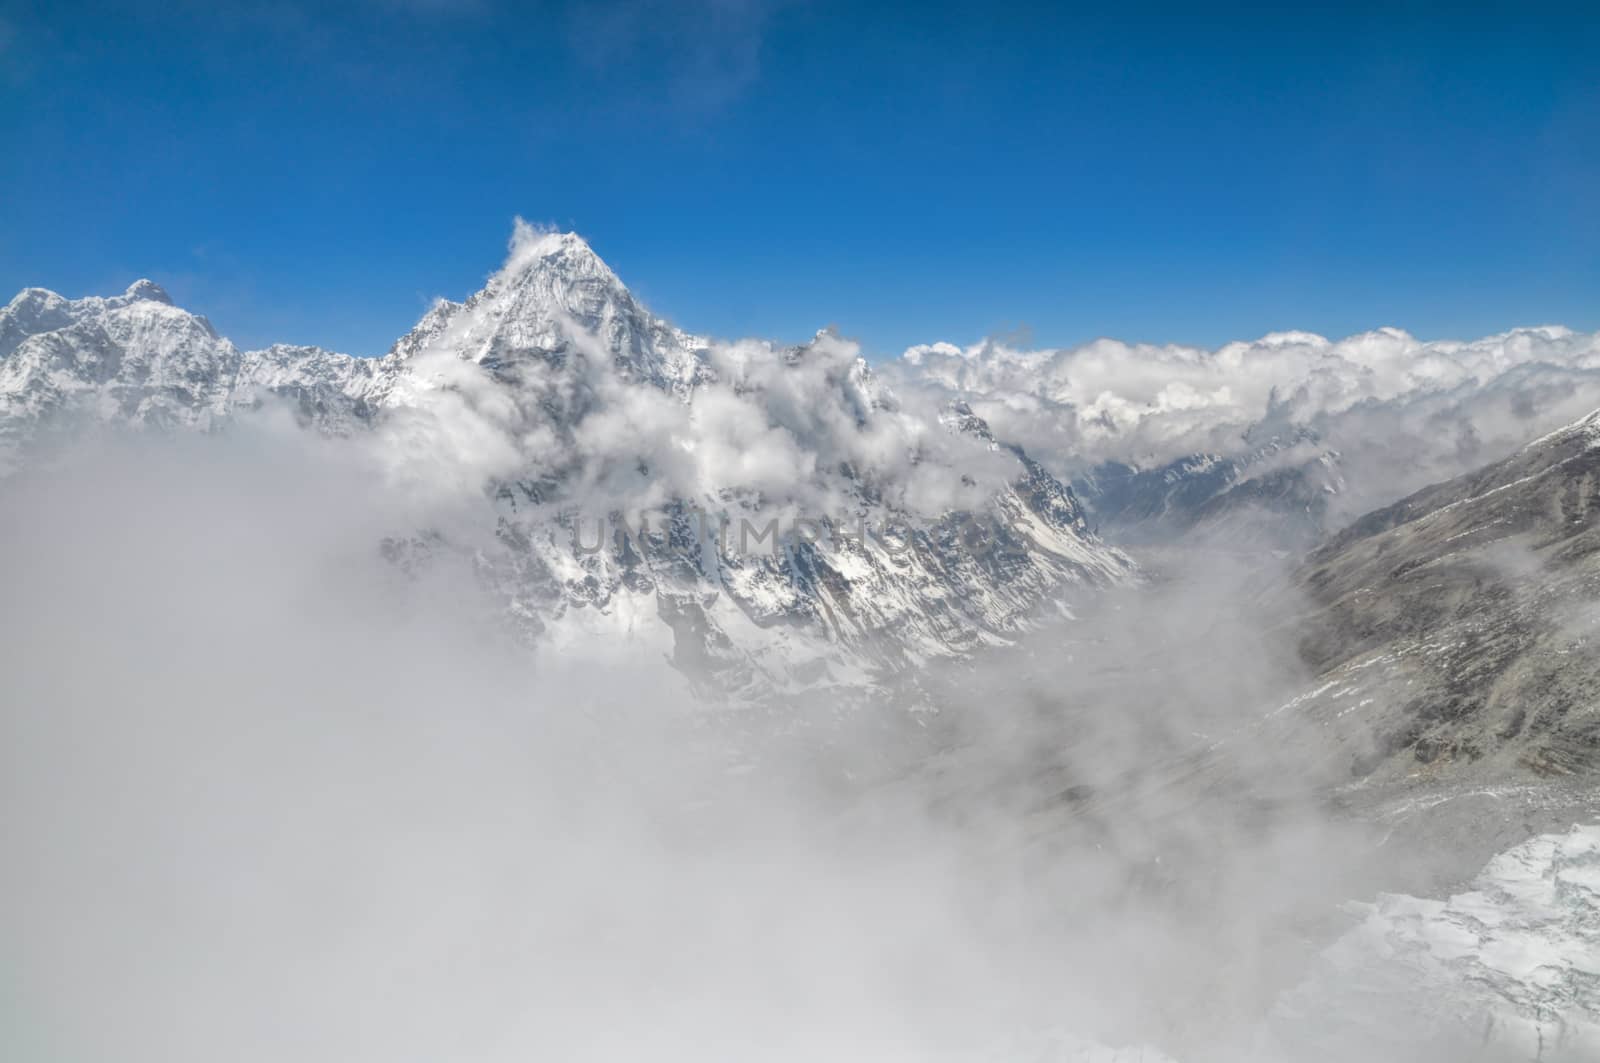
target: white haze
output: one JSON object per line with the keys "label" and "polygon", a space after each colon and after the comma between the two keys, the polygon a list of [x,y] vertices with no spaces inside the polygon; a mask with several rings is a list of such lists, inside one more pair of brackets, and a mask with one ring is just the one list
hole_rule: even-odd
{"label": "white haze", "polygon": [[[0,745],[0,954],[6,958],[1,1057],[126,1063],[588,1060],[849,1060],[1246,1058],[1262,1044],[1261,1016],[1308,963],[1312,928],[1338,929],[1337,902],[1384,881],[1366,833],[1318,808],[1318,767],[1255,735],[1260,705],[1304,680],[1290,645],[1271,637],[1244,576],[1213,571],[1087,605],[1083,621],[936,680],[963,694],[967,709],[927,721],[891,705],[844,721],[730,717],[689,701],[663,660],[621,656],[611,644],[575,647],[565,660],[530,660],[464,567],[405,576],[375,545],[412,529],[416,501],[398,502],[364,446],[303,436],[268,419],[213,438],[109,440],[55,456],[4,484],[0,510],[0,673],[7,677]],[[1086,1055],[1090,1039],[1129,1050]]]}

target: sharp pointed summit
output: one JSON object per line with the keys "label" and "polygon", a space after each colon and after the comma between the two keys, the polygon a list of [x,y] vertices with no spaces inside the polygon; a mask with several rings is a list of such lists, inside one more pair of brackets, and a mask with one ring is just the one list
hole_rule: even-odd
{"label": "sharp pointed summit", "polygon": [[514,232],[504,272],[511,275],[536,271],[554,272],[573,278],[591,278],[603,280],[620,286],[620,280],[583,237],[575,232],[541,231],[520,222]]}
{"label": "sharp pointed summit", "polygon": [[124,298],[130,301],[151,301],[173,306],[171,297],[163,287],[149,279],[139,279],[129,286],[124,293]]}
{"label": "sharp pointed summit", "polygon": [[610,362],[624,378],[646,382],[670,391],[685,392],[702,373],[704,342],[651,315],[585,240],[573,232],[540,232],[519,219],[505,264],[490,278],[482,290],[461,302],[440,301],[392,351],[407,360],[426,352],[444,351],[471,359],[508,380],[527,380],[529,362],[566,369],[589,365],[597,360]]}

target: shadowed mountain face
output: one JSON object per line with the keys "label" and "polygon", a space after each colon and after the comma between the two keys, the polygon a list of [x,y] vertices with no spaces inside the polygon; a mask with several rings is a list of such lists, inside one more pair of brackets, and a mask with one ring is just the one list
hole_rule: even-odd
{"label": "shadowed mountain face", "polygon": [[1429,488],[1359,519],[1309,555],[1297,578],[1315,604],[1302,640],[1303,657],[1321,673],[1320,687],[1297,710],[1322,720],[1331,739],[1343,745],[1352,773],[1394,779],[1417,774],[1489,777],[1587,772],[1600,767],[1600,596],[1600,528],[1596,522],[1596,485],[1600,470],[1600,414],[1532,443],[1506,460]]}
{"label": "shadowed mountain face", "polygon": [[1242,455],[1194,454],[1157,467],[1141,468],[1117,462],[1104,463],[1071,483],[1076,494],[1083,500],[1095,528],[1113,541],[1129,544],[1170,544],[1179,540],[1252,548],[1266,547],[1303,548],[1324,535],[1331,501],[1344,487],[1336,452],[1320,447],[1312,434],[1303,432],[1284,438],[1276,438]]}
{"label": "shadowed mountain face", "polygon": [[[15,469],[44,441],[87,423],[121,429],[224,431],[260,408],[289,409],[302,424],[347,440],[418,504],[421,526],[396,528],[384,550],[411,569],[443,554],[467,558],[530,639],[571,646],[590,636],[633,643],[640,652],[670,658],[699,689],[745,700],[808,691],[872,691],[929,661],[1015,636],[1067,588],[1128,580],[1132,563],[1092,535],[1072,491],[964,408],[907,405],[870,372],[855,346],[825,331],[804,347],[711,343],[652,317],[580,237],[520,229],[507,262],[465,302],[440,302],[382,359],[358,359],[304,346],[243,352],[146,281],[113,298],[72,299],[30,288],[0,310],[0,458]],[[441,497],[470,510],[463,520],[435,523],[428,506]]]}

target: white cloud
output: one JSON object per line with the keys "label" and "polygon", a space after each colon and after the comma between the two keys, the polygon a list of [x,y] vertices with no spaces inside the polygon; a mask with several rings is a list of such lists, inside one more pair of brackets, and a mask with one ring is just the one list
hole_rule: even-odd
{"label": "white cloud", "polygon": [[1600,336],[1556,327],[1520,329],[1470,342],[1420,340],[1398,329],[1383,329],[1335,341],[1305,332],[1278,333],[1212,350],[1099,340],[1078,348],[1024,351],[989,341],[963,349],[947,343],[913,346],[887,372],[898,388],[966,397],[1001,437],[1021,443],[1063,473],[1075,473],[1109,459],[1148,467],[1196,452],[1237,455],[1298,427],[1309,427],[1367,478],[1354,480],[1346,506],[1362,505],[1465,471],[1600,406]]}
{"label": "white cloud", "polygon": [[[437,309],[436,329],[406,362],[394,394],[395,412],[380,422],[378,449],[391,456],[394,475],[429,497],[457,494],[494,479],[560,480],[563,498],[593,509],[647,510],[676,499],[715,505],[733,493],[768,510],[830,518],[859,503],[863,483],[889,505],[928,517],[979,504],[1022,471],[1014,456],[942,427],[937,404],[897,397],[867,368],[857,344],[826,331],[799,350],[754,340],[715,342],[679,335],[666,341],[678,354],[629,350],[630,338],[658,327],[580,242],[517,220],[506,262],[473,303]],[[682,387],[643,386],[640,374],[681,372],[686,374]]]}
{"label": "white cloud", "polygon": [[[0,935],[13,968],[3,1055],[148,1063],[482,1060],[937,1060],[1009,1058],[1023,1045],[1082,1047],[1069,1058],[1116,1060],[1073,1034],[1133,1044],[1248,1022],[1264,920],[1293,904],[1323,910],[1337,833],[1296,817],[1264,833],[1259,816],[1192,810],[1155,786],[1110,839],[1091,818],[1040,830],[1066,776],[1108,786],[1198,725],[1235,721],[1254,686],[1294,677],[1297,661],[1251,627],[1233,646],[1242,666],[1226,668],[1216,643],[1163,650],[1165,673],[1149,667],[1151,631],[1182,632],[1194,608],[1216,609],[1215,591],[1120,603],[1073,638],[1041,632],[1041,674],[1000,661],[951,671],[980,695],[937,736],[892,704],[811,725],[801,705],[764,720],[698,713],[659,658],[596,644],[581,670],[511,652],[495,611],[464,565],[410,575],[386,563],[374,543],[408,518],[355,440],[256,441],[249,427],[227,435],[108,440],[0,485],[0,573],[10,605],[0,616],[0,769]],[[1094,693],[1094,677],[1073,652],[1149,682],[1074,706],[1063,692]],[[1160,858],[1191,873],[1184,894],[1205,896],[1204,917],[1148,888]],[[949,743],[935,770],[906,772],[933,743]]]}

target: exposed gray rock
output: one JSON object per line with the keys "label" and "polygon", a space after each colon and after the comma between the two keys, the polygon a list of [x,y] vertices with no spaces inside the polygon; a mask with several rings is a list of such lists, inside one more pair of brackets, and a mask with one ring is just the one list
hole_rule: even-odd
{"label": "exposed gray rock", "polygon": [[1600,468],[1600,414],[1537,441],[1506,460],[1422,491],[1360,519],[1312,553],[1298,576],[1316,610],[1305,621],[1302,648],[1306,660],[1322,675],[1317,687],[1289,710],[1322,721],[1329,740],[1345,749],[1352,774],[1382,781],[1417,776],[1563,774],[1600,768],[1600,607],[1600,543],[1595,490]]}

